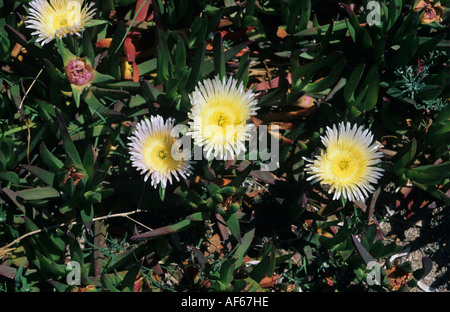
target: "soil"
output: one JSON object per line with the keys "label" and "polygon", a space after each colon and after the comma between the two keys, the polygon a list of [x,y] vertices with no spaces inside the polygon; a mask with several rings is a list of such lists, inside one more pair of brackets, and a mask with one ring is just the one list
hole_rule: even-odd
{"label": "soil", "polygon": [[388,210],[385,220],[379,225],[385,234],[385,238],[387,242],[395,241],[399,245],[404,247],[400,257],[396,258],[402,263],[409,261],[413,270],[422,268],[422,261],[423,257],[428,257],[432,263],[432,269],[426,276],[422,278],[418,286],[410,289],[411,292],[422,292],[426,291],[437,292],[450,292],[450,224],[450,205],[441,205],[428,208],[421,208],[408,218],[399,214]]}

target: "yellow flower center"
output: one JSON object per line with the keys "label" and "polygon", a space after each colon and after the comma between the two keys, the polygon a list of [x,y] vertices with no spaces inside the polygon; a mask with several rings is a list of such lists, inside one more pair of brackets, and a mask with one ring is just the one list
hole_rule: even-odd
{"label": "yellow flower center", "polygon": [[213,141],[219,144],[223,144],[227,142],[233,144],[242,134],[245,130],[246,121],[250,116],[248,110],[240,104],[240,99],[233,96],[219,96],[214,98],[210,98],[207,105],[204,109],[202,122],[203,126],[204,136],[208,138],[208,140]]}
{"label": "yellow flower center", "polygon": [[167,152],[164,150],[160,150],[157,154],[157,155],[160,160],[165,160],[163,159],[167,158]]}
{"label": "yellow flower center", "polygon": [[348,151],[338,151],[340,152],[331,159],[331,170],[336,178],[342,179],[351,177],[357,172],[359,168],[358,163],[355,159],[353,155]]}
{"label": "yellow flower center", "polygon": [[66,15],[64,11],[63,14],[56,14],[53,19],[52,25],[53,29],[57,30],[64,27],[68,27],[69,25],[67,18],[67,13]]}
{"label": "yellow flower center", "polygon": [[241,118],[241,113],[235,113],[231,107],[227,110],[222,107],[217,108],[212,110],[211,114],[205,118],[204,117],[203,123],[204,135],[210,140],[217,142],[226,143],[224,142],[234,143],[236,140],[244,131],[245,120]]}
{"label": "yellow flower center", "polygon": [[144,148],[143,153],[145,165],[154,170],[161,173],[166,173],[172,170],[177,170],[178,162],[172,157],[172,153],[171,149],[173,144],[175,140],[171,138],[166,139],[154,140],[150,140],[144,144]]}
{"label": "yellow flower center", "polygon": [[226,122],[226,118],[221,115],[220,114],[216,121],[217,125],[222,127],[223,126],[224,126]]}
{"label": "yellow flower center", "polygon": [[208,103],[206,107],[204,112],[205,120],[206,125],[216,125],[220,127],[224,128],[229,125],[244,125],[246,121],[249,117],[249,112],[240,104],[240,99],[233,96],[220,96],[208,99]]}
{"label": "yellow flower center", "polygon": [[232,125],[236,124],[231,115],[223,110],[217,109],[211,114],[210,118],[208,118],[206,123],[209,124],[216,125],[222,128],[224,128],[228,125]]}

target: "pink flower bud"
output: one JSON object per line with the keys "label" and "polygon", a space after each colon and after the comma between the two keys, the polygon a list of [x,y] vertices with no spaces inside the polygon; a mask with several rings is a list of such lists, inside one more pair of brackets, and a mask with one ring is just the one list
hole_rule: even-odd
{"label": "pink flower bud", "polygon": [[83,86],[89,84],[93,79],[93,70],[92,66],[82,59],[78,58],[69,62],[65,69],[69,82],[79,86]]}

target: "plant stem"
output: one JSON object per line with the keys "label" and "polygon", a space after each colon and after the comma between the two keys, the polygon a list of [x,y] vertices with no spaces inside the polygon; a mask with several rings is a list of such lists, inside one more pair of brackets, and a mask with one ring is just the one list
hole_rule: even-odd
{"label": "plant stem", "polygon": [[[10,243],[0,248],[0,253],[1,255],[2,251],[19,242],[23,239],[30,236],[37,234],[45,230],[48,230],[56,228],[62,227],[79,224],[82,221],[78,222],[74,221],[75,222],[71,222],[63,223],[59,224],[29,232],[16,239]],[[93,222],[110,218],[119,217],[124,217],[147,229],[152,230],[152,229],[130,217],[130,215],[140,212],[144,211],[143,210],[137,209],[134,211],[123,213],[114,214],[98,217],[92,219]]]}

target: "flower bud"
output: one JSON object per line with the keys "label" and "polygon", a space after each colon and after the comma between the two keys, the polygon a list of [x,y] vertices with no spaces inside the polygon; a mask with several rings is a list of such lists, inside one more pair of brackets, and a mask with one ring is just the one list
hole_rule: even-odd
{"label": "flower bud", "polygon": [[65,68],[65,72],[66,72],[69,82],[75,85],[80,86],[84,86],[91,83],[93,79],[93,69],[91,65],[87,63],[84,59],[77,58],[69,62]]}

